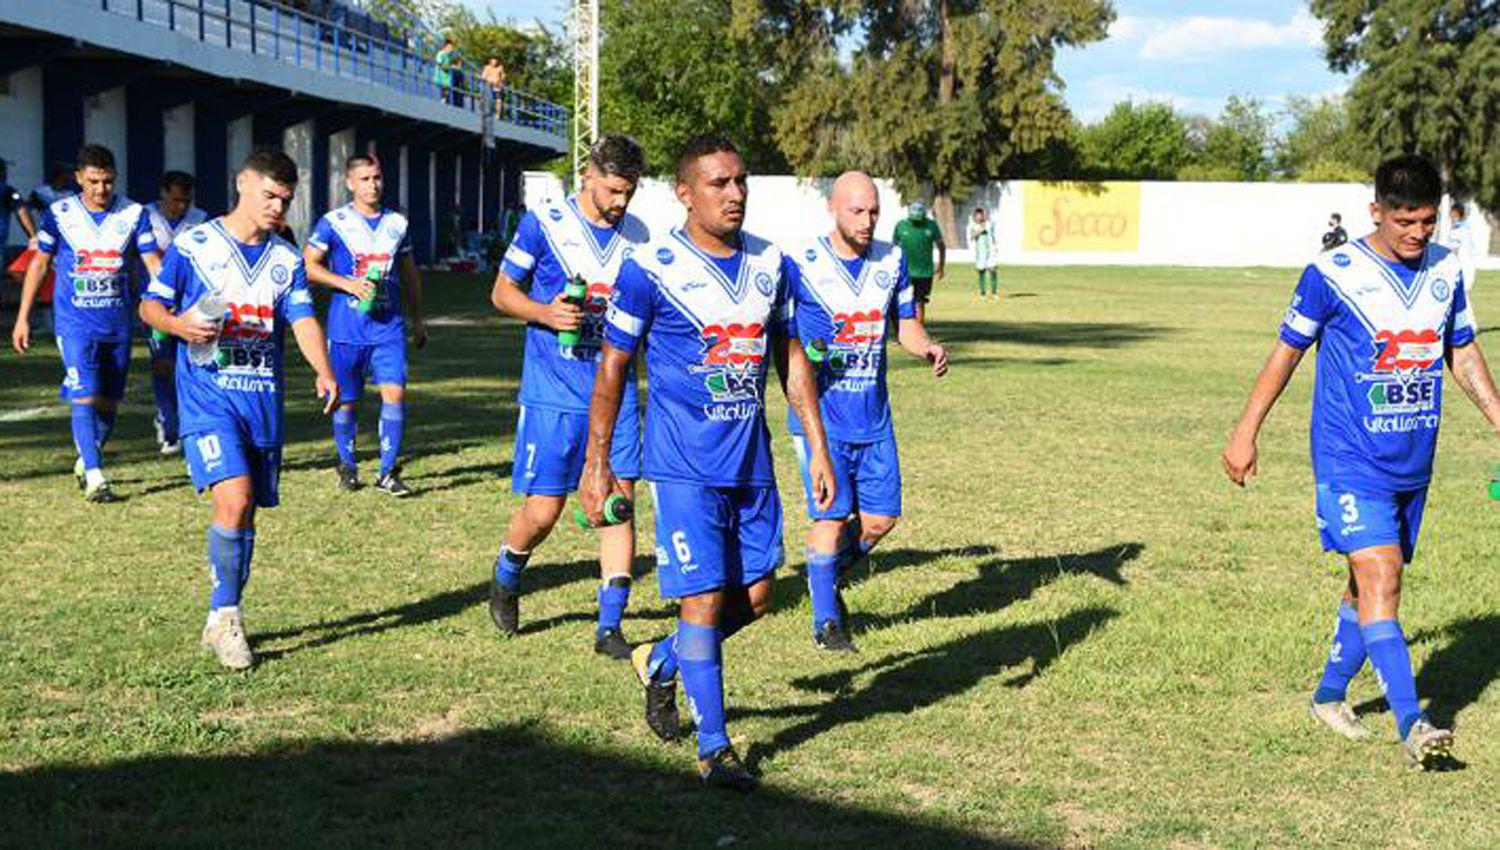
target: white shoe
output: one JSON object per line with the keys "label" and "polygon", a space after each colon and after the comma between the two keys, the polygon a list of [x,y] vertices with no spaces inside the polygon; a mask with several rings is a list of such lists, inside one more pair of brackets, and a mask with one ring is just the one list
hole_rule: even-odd
{"label": "white shoe", "polygon": [[244,632],[241,614],[237,608],[225,608],[211,613],[201,637],[201,647],[215,654],[220,664],[231,670],[244,670],[252,666],[254,659]]}
{"label": "white shoe", "polygon": [[177,455],[181,453],[181,446],[179,442],[163,442],[159,444],[159,453],[163,456]]}
{"label": "white shoe", "polygon": [[1412,766],[1425,770],[1435,769],[1444,759],[1451,759],[1451,749],[1454,738],[1452,731],[1436,727],[1424,717],[1414,722],[1402,744],[1407,757]]}
{"label": "white shoe", "polygon": [[1312,702],[1309,706],[1309,714],[1333,731],[1351,740],[1360,740],[1368,737],[1371,733],[1362,725],[1353,711],[1344,700],[1330,702]]}

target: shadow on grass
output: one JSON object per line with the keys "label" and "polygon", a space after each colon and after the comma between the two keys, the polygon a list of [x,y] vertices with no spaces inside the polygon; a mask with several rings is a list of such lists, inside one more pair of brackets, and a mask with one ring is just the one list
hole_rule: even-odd
{"label": "shadow on grass", "polygon": [[[857,585],[877,575],[919,566],[949,557],[976,558],[997,554],[1000,550],[990,544],[948,547],[930,550],[909,548],[885,550],[876,549],[873,554],[851,570],[842,581],[847,586]],[[773,612],[795,608],[807,594],[805,563],[796,571],[780,570],[773,588]]]}
{"label": "shadow on grass", "polygon": [[933,823],[927,820],[800,796],[769,786],[747,796],[702,789],[693,774],[575,744],[558,743],[532,727],[504,726],[417,742],[340,742],[294,743],[251,755],[154,757],[97,766],[48,767],[0,775],[0,820],[6,824],[6,841],[24,847],[140,846],[269,847],[515,847],[520,848],[777,846],[971,848],[1020,848],[1037,846]]}
{"label": "shadow on grass", "polygon": [[[756,747],[749,759],[765,759],[794,748],[823,733],[845,724],[858,724],[883,715],[903,715],[965,693],[989,677],[1010,671],[1004,685],[1019,688],[1029,684],[1067,651],[1119,614],[1106,607],[1079,608],[1056,621],[1018,625],[975,633],[926,650],[898,653],[851,669],[793,680],[796,687],[828,696],[824,703],[764,710],[741,710],[733,714],[807,718],[778,732],[769,743]],[[873,674],[867,686],[855,688],[856,680]]]}
{"label": "shadow on grass", "polygon": [[289,646],[257,650],[257,662],[262,663],[274,661],[297,652],[329,645],[347,639],[372,635],[395,629],[420,625],[455,616],[487,599],[490,582],[484,581],[410,603],[373,611],[368,611],[329,621],[323,621],[295,628],[251,635],[252,642],[259,647],[269,642],[306,638]]}
{"label": "shadow on grass", "polygon": [[935,338],[957,345],[979,342],[1006,342],[1028,347],[1049,348],[1119,348],[1160,338],[1174,333],[1173,329],[1157,325],[1129,323],[973,321],[969,320],[946,320],[935,318],[927,324]]}
{"label": "shadow on grass", "polygon": [[[1436,725],[1453,729],[1457,715],[1478,701],[1490,684],[1500,677],[1500,615],[1491,614],[1459,619],[1434,630],[1420,632],[1413,636],[1413,643],[1442,637],[1448,641],[1429,657],[1417,675],[1417,693],[1429,702],[1428,714]],[[1354,707],[1358,714],[1388,711],[1388,706],[1384,698],[1377,697]]]}

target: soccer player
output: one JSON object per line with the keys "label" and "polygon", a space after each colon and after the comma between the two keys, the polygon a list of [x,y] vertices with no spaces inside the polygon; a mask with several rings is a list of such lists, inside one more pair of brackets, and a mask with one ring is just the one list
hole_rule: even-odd
{"label": "soccer player", "polygon": [[[494,569],[489,612],[498,629],[509,636],[519,633],[520,574],[535,548],[549,535],[564,508],[567,494],[577,490],[584,463],[590,399],[604,335],[604,317],[622,261],[650,239],[646,225],[626,211],[646,163],[638,143],[624,135],[604,135],[593,145],[578,195],[525,214],[503,259],[491,296],[497,310],[527,323],[511,490],[525,499],[512,517]],[[595,652],[619,660],[628,660],[630,649],[620,626],[629,598],[636,539],[633,520],[600,530],[600,572]],[[626,483],[622,492],[633,498],[633,483],[641,474],[639,420],[635,380],[625,382],[612,464]],[[586,287],[584,303],[571,303],[564,288],[580,279]],[[566,345],[564,333],[577,336]]]}
{"label": "soccer player", "polygon": [[134,320],[131,314],[131,273],[136,257],[154,274],[159,267],[158,247],[143,206],[115,194],[116,164],[111,150],[91,143],[80,149],[75,177],[82,190],[54,201],[45,211],[37,236],[37,251],[27,269],[12,340],[14,348],[23,355],[30,347],[30,312],[48,270],[56,269],[55,334],[66,372],[61,393],[71,402],[72,433],[79,455],[73,471],[88,501],[101,503],[119,500],[102,472],[102,450],[111,433],[125,388]]}
{"label": "soccer player", "polygon": [[[161,176],[158,183],[158,199],[145,207],[158,248],[164,253],[178,235],[205,222],[208,218],[204,211],[193,205],[194,181],[191,175],[181,171],[168,171]],[[151,357],[152,385],[156,408],[154,422],[159,450],[164,456],[180,452],[175,372],[176,341],[170,335],[154,330],[147,336]],[[150,277],[146,276],[143,285],[149,285]]]}
{"label": "soccer player", "polygon": [[[946,249],[941,230],[929,216],[923,203],[913,203],[908,206],[908,216],[898,223],[893,233],[893,241],[902,251],[906,261],[916,304],[916,317],[925,323],[925,307],[930,298],[934,279],[941,280],[945,273]],[[934,268],[933,257],[934,248],[938,254],[937,264]]]}
{"label": "soccer player", "polygon": [[341,405],[333,417],[333,437],[338,460],[338,485],[347,492],[359,489],[356,454],[357,430],[356,408],[367,375],[379,391],[382,400],[379,424],[381,459],[375,488],[398,498],[412,495],[401,479],[399,465],[405,421],[404,392],[407,379],[406,333],[409,325],[414,346],[423,348],[428,338],[422,311],[421,280],[410,248],[407,219],[400,213],[382,206],[383,182],[381,163],[371,154],[356,154],[346,161],[346,185],[352,196],[351,202],[320,217],[302,251],[310,282],[337,290],[330,303],[328,321],[329,355],[340,389]]}
{"label": "soccer player", "polygon": [[1320,256],[1304,270],[1280,330],[1280,338],[1254,385],[1245,410],[1224,451],[1221,464],[1232,481],[1242,487],[1257,471],[1256,434],[1308,348],[1318,343],[1311,435],[1317,523],[1324,549],[1341,553],[1348,562],[1348,578],[1325,671],[1311,700],[1311,716],[1348,738],[1368,735],[1346,703],[1346,686],[1368,658],[1395,717],[1398,734],[1411,761],[1427,769],[1441,762],[1452,744],[1452,732],[1434,726],[1419,707],[1407,642],[1398,619],[1404,566],[1413,558],[1431,474],[1441,412],[1442,362],[1495,429],[1500,432],[1500,398],[1481,351],[1458,260],[1449,250],[1431,243],[1443,190],[1439,172],[1424,158],[1408,154],[1382,163],[1375,173],[1374,232]]}
{"label": "soccer player", "polygon": [[817,508],[827,510],[836,491],[816,396],[815,377],[796,336],[781,252],[767,241],[742,231],[748,175],[734,144],[720,135],[704,135],[688,140],[676,164],[675,194],[687,211],[686,223],[638,250],[621,266],[590,410],[588,449],[581,498],[591,522],[600,523],[605,497],[625,490],[612,465],[621,408],[631,361],[644,344],[649,389],[645,433],[646,477],[651,480],[656,514],[657,564],[662,598],[680,600],[676,633],[633,650],[632,663],[645,689],[647,723],[662,740],[674,740],[679,732],[674,680],[680,674],[696,722],[699,776],[709,785],[749,791],[757,782],[734,751],[726,730],[721,643],[769,610],[774,572],[783,561],[782,520],[763,408],[768,355],[777,347],[785,348],[784,390],[805,431],[809,454],[808,467]]}
{"label": "soccer player", "polygon": [[1473,234],[1468,221],[1466,204],[1455,201],[1451,205],[1449,211],[1449,227],[1442,241],[1443,245],[1455,253],[1460,264],[1464,277],[1466,293],[1472,295],[1476,283],[1478,260],[1478,253]]}
{"label": "soccer player", "polygon": [[796,415],[789,416],[789,428],[802,469],[809,517],[813,523],[808,535],[808,575],[815,645],[826,650],[853,651],[837,580],[894,528],[902,508],[900,470],[886,379],[886,331],[895,315],[898,341],[907,352],[930,363],[936,376],[945,375],[948,366],[946,349],[931,340],[916,313],[912,289],[901,249],[873,237],[880,210],[878,192],[870,176],[853,170],[836,179],[828,206],[834,222],[832,231],[807,242],[789,256],[789,287],[794,296],[797,328],[802,340],[823,340],[827,351],[817,375],[819,401],[838,496],[826,509],[816,505],[807,438]]}
{"label": "soccer player", "polygon": [[[139,313],[146,323],[189,344],[178,347],[177,378],[184,454],[195,489],[210,492],[214,515],[206,536],[212,586],[208,617],[200,642],[225,667],[241,671],[254,664],[239,607],[250,576],[257,508],[273,508],[279,503],[279,478],[283,440],[283,382],[284,328],[289,324],[301,353],[315,373],[315,389],[329,414],[338,404],[338,387],[327,362],[324,335],[315,315],[300,253],[275,234],[282,225],[297,184],[296,164],[279,150],[261,149],[250,154],[236,175],[237,204],[229,213],[183,233],[167,251],[159,271],[143,295]],[[207,297],[226,306],[218,321],[206,319],[197,305]],[[218,355],[195,362],[192,347],[215,346]]]}

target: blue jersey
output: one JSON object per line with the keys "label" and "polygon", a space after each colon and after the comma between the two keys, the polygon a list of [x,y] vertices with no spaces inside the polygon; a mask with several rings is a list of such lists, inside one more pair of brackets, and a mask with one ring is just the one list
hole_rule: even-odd
{"label": "blue jersey", "polygon": [[1457,258],[1447,249],[1429,245],[1418,268],[1382,258],[1362,239],[1323,254],[1304,271],[1280,331],[1280,339],[1299,350],[1318,343],[1310,439],[1316,481],[1374,494],[1418,489],[1429,483],[1440,420],[1444,360],[1447,349],[1472,343],[1476,330]]}
{"label": "blue jersey", "polygon": [[364,279],[372,267],[380,270],[382,277],[373,308],[366,313],[358,309],[359,299],[346,292],[334,292],[329,306],[328,337],[330,341],[370,345],[392,342],[404,343],[404,315],[400,287],[399,269],[401,258],[411,253],[407,219],[400,212],[385,210],[373,218],[358,213],[350,203],[320,217],[308,238],[308,244],[324,251],[325,266],[336,275]]}
{"label": "blue jersey", "polygon": [[[208,217],[204,211],[194,206],[189,207],[180,218],[173,220],[167,217],[161,210],[157,201],[145,205],[146,216],[152,231],[158,251],[163,252],[170,246],[177,236],[207,221]],[[150,278],[143,265],[138,265],[139,288],[143,290],[150,283]]]}
{"label": "blue jersey", "polygon": [[[649,231],[639,219],[627,214],[617,227],[603,228],[591,224],[579,209],[574,198],[526,213],[502,262],[502,270],[519,284],[530,282],[529,295],[534,302],[550,304],[574,277],[582,277],[587,286],[585,317],[578,344],[566,349],[560,346],[557,330],[532,322],[526,329],[523,369],[519,400],[524,406],[583,412],[589,409],[597,363],[604,335],[604,318],[623,262],[649,240]],[[627,380],[621,413],[632,416],[638,402],[635,380]]]}
{"label": "blue jersey", "polygon": [[[829,355],[818,368],[819,405],[828,437],[846,442],[875,442],[893,435],[887,383],[886,335],[892,318],[915,319],[914,295],[900,249],[888,242],[874,241],[865,256],[848,259],[837,256],[828,238],[822,236],[788,257],[789,287],[794,298],[799,336],[805,340],[824,339]],[[789,430],[795,435],[804,435],[801,421],[789,412]]]}
{"label": "blue jersey", "polygon": [[132,273],[139,256],[159,251],[144,207],[117,195],[107,210],[97,213],[86,208],[78,195],[71,195],[53,202],[44,213],[37,237],[37,250],[53,255],[56,285],[54,299],[56,333],[63,337],[80,336],[98,340],[121,341],[129,339],[133,326]]}
{"label": "blue jersey", "polygon": [[701,251],[678,229],[639,249],[621,268],[606,330],[608,343],[632,354],[645,342],[648,387],[644,444],[644,477],[652,481],[693,483],[719,487],[775,484],[763,406],[771,340],[796,333],[791,321],[795,309],[788,294],[780,251],[763,239],[742,233],[741,250],[729,259],[713,258]]}
{"label": "blue jersey", "polygon": [[175,312],[190,308],[211,291],[229,306],[219,341],[222,365],[197,366],[190,361],[188,345],[180,345],[176,370],[181,433],[185,436],[218,429],[237,429],[257,447],[279,447],[283,442],[283,381],[284,329],[288,324],[315,316],[302,257],[294,247],[274,234],[255,247],[237,242],[224,230],[221,219],[215,219],[180,236],[165,256],[160,274],[149,284],[144,297],[161,302]]}

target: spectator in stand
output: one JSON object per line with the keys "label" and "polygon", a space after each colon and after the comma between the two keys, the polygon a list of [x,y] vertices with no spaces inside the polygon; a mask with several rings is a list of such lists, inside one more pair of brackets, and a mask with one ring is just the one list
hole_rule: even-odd
{"label": "spectator in stand", "polygon": [[440,97],[457,106],[462,105],[458,89],[461,79],[457,71],[460,59],[457,47],[453,39],[450,37],[445,39],[434,58],[434,83],[440,88]]}
{"label": "spectator in stand", "polygon": [[1322,237],[1322,250],[1327,251],[1339,247],[1348,241],[1347,231],[1342,227],[1341,214],[1335,212],[1330,215],[1329,229]]}
{"label": "spectator in stand", "polygon": [[506,74],[504,66],[497,57],[491,57],[482,70],[481,77],[489,89],[493,97],[495,114],[499,117],[503,117],[502,93],[505,81]]}

